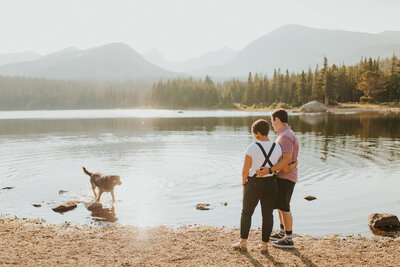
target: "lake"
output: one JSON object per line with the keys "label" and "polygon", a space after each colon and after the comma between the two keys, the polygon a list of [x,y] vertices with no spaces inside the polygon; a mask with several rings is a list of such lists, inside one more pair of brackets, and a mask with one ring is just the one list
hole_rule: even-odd
{"label": "lake", "polygon": [[[13,186],[13,190],[0,190],[0,214],[31,218],[43,218],[49,223],[69,222],[75,224],[111,222],[141,226],[194,224],[239,227],[242,195],[241,172],[246,147],[254,140],[250,131],[252,123],[259,118],[269,118],[269,112],[219,111],[186,111],[179,113],[175,110],[63,110],[57,111],[0,111],[0,187]],[[385,212],[399,215],[400,201],[400,114],[364,113],[348,113],[338,114],[310,115],[290,114],[289,121],[299,140],[300,145],[299,162],[299,181],[295,188],[291,205],[294,218],[294,232],[299,234],[326,235],[335,233],[369,235],[368,216],[374,212]],[[114,173],[120,175],[123,184],[115,188],[116,202],[112,208],[110,193],[105,193],[102,197],[103,209],[91,213],[82,203],[74,210],[61,214],[51,211],[54,206],[70,200],[78,200],[88,203],[94,199],[88,176],[83,173],[82,166],[93,172]],[[256,208],[251,227],[256,228],[261,226],[260,207]],[[212,209],[207,211],[195,210],[196,203],[211,203]],[[307,201],[303,198],[308,195],[317,196],[315,201]],[[43,205],[38,208],[31,206],[36,203]],[[275,132],[270,132],[270,138],[275,138]],[[275,229],[279,227],[275,215]],[[68,191],[59,195],[59,190]]]}

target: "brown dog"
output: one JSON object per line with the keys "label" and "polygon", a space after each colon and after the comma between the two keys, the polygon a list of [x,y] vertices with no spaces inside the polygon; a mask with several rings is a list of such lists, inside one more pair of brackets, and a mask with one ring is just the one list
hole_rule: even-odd
{"label": "brown dog", "polygon": [[[100,173],[92,173],[88,171],[85,167],[82,167],[85,174],[89,175],[90,176],[90,180],[95,197],[99,202],[101,196],[103,192],[111,192],[113,203],[115,200],[114,193],[114,189],[115,185],[121,185],[120,176],[116,175],[104,175]],[[99,191],[98,196],[96,193],[95,188],[98,187]]]}

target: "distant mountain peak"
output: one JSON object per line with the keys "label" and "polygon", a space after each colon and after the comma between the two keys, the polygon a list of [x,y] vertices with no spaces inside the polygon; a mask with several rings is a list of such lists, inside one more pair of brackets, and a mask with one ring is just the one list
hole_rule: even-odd
{"label": "distant mountain peak", "polygon": [[0,67],[0,74],[13,76],[42,77],[54,79],[82,79],[117,80],[131,79],[141,77],[157,78],[174,76],[174,73],[166,71],[154,65],[147,61],[133,49],[126,44],[121,42],[116,42],[97,47],[81,50],[74,48],[69,48],[44,56],[37,60],[24,63],[18,63],[6,65]]}
{"label": "distant mountain peak", "polygon": [[156,48],[153,48],[143,53],[142,56],[147,59],[151,62],[160,62],[164,61],[164,57],[163,56]]}
{"label": "distant mountain peak", "polygon": [[61,54],[73,52],[77,51],[79,50],[75,47],[67,47],[67,48],[53,52],[49,54],[45,55],[46,56],[61,55]]}
{"label": "distant mountain peak", "polygon": [[130,46],[122,42],[112,42],[114,43],[109,43],[96,48],[107,48],[122,49],[126,49],[133,50]]}
{"label": "distant mountain peak", "polygon": [[268,33],[271,34],[272,34],[276,32],[285,32],[289,31],[304,30],[317,30],[317,28],[314,28],[302,25],[296,24],[287,24],[282,26],[281,26],[270,32]]}

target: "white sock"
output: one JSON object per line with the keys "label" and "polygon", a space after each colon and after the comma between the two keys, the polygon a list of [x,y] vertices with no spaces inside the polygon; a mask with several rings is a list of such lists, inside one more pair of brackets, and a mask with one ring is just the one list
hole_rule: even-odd
{"label": "white sock", "polygon": [[285,234],[285,230],[282,224],[280,227],[280,230],[279,235],[284,236]]}
{"label": "white sock", "polygon": [[288,232],[290,231],[286,231],[285,235],[285,239],[292,240],[292,232],[291,230],[289,234]]}

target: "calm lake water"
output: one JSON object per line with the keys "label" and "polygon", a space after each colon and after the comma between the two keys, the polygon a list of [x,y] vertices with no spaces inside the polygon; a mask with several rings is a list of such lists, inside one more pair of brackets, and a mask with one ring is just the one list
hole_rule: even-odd
{"label": "calm lake water", "polygon": [[[49,223],[100,223],[104,221],[142,226],[165,225],[200,224],[233,227],[239,227],[242,194],[241,171],[245,148],[254,141],[250,130],[251,124],[258,118],[269,118],[270,113],[262,112],[218,111],[186,111],[182,113],[164,110],[81,110],[77,111],[36,111],[0,112],[0,189],[7,186],[15,186],[10,190],[0,190],[0,214],[32,218],[44,218]],[[323,235],[335,233],[369,235],[368,217],[371,212],[386,212],[400,215],[400,114],[365,113],[349,114],[306,115],[290,114],[290,123],[300,142],[299,177],[292,200],[295,232],[300,234]],[[117,201],[112,209],[110,193],[102,195],[103,210],[92,213],[81,203],[76,209],[63,214],[53,212],[51,208],[68,200],[93,201],[93,196],[88,177],[82,171],[82,165],[92,172],[115,173],[121,176],[122,186],[117,186],[115,192]],[[208,211],[195,210],[196,204],[201,202],[210,203],[213,209]],[[253,220],[253,229],[261,225],[260,210],[257,206]],[[315,195],[317,200],[309,202],[303,199],[308,195]],[[32,207],[34,203],[42,204],[40,208]],[[269,138],[275,138],[275,133],[271,132]],[[279,225],[275,215],[275,229]],[[59,195],[61,189],[69,192]],[[220,204],[226,201],[228,206]]]}

